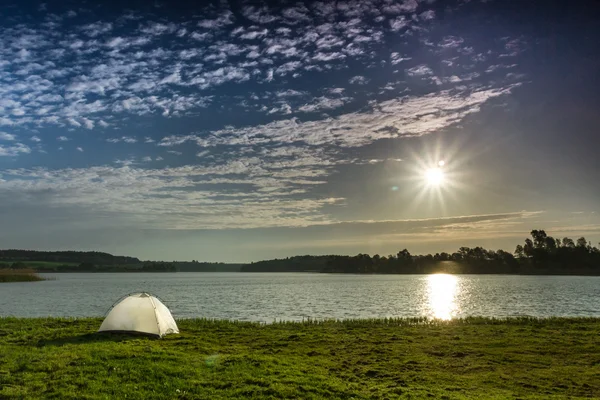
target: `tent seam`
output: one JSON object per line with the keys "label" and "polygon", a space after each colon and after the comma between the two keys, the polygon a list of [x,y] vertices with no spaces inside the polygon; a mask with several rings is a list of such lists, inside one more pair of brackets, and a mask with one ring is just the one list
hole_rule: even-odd
{"label": "tent seam", "polygon": [[162,337],[161,331],[157,313],[157,309],[152,297],[152,295],[150,295],[149,298],[154,309],[155,321],[156,321],[158,333],[159,337]]}

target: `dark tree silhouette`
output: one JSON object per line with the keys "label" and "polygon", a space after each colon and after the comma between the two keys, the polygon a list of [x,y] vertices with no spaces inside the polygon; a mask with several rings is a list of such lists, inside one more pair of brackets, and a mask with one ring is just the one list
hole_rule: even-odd
{"label": "dark tree silhouette", "polygon": [[600,275],[600,248],[595,247],[583,237],[574,241],[567,237],[558,240],[550,236],[543,230],[531,230],[531,238],[526,238],[523,244],[516,246],[514,254],[501,250],[492,250],[479,247],[460,247],[456,252],[419,255],[412,255],[406,248],[393,255],[386,256],[362,254],[354,256],[329,255],[325,256],[300,256],[261,261],[247,264],[202,263],[195,260],[191,262],[165,262],[141,261],[136,258],[119,256],[98,252],[41,252],[25,250],[0,250],[0,263],[14,268],[32,268],[42,272],[60,271],[67,272],[119,272],[226,271],[273,272],[314,272],[372,274],[414,274],[440,272],[484,274],[531,274]]}

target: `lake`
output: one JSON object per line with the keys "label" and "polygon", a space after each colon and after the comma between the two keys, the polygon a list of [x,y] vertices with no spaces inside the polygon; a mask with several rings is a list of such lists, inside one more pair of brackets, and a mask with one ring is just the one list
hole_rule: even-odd
{"label": "lake", "polygon": [[56,279],[42,282],[0,283],[0,315],[27,317],[66,316],[72,317],[103,316],[115,301],[122,296],[135,291],[148,291],[162,299],[176,318],[204,317],[209,318],[271,322],[275,319],[280,320],[369,318],[382,317],[409,317],[422,316],[446,319],[469,316],[503,317],[508,316],[600,316],[600,277],[473,275],[365,275],[290,273],[66,273],[42,275]]}

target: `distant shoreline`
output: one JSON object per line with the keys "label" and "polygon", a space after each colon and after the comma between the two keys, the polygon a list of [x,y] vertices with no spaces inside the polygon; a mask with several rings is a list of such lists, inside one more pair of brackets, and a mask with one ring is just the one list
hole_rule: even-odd
{"label": "distant shoreline", "polygon": [[436,272],[418,273],[363,273],[341,272],[302,271],[38,271],[39,274],[65,274],[69,273],[86,274],[101,274],[116,273],[120,274],[124,273],[139,274],[162,273],[218,273],[237,274],[241,273],[254,274],[310,274],[333,275],[373,276],[390,276],[403,275],[407,276],[440,274],[461,275],[504,276],[580,276],[584,277],[588,276],[595,277],[600,276],[600,273],[592,274],[562,273],[498,273],[492,272],[488,273],[484,272],[448,272],[440,271]]}
{"label": "distant shoreline", "polygon": [[513,253],[502,250],[491,250],[480,247],[461,247],[454,253],[441,253],[421,255],[412,255],[407,249],[385,256],[360,253],[354,256],[342,255],[297,256],[246,263],[229,263],[189,261],[142,261],[135,257],[119,256],[101,252],[55,251],[57,252],[25,250],[0,250],[0,268],[15,270],[31,269],[40,273],[56,273],[71,272],[80,273],[127,272],[138,273],[155,272],[304,272],[350,274],[377,274],[408,275],[437,273],[487,275],[517,275],[600,276],[600,249],[582,237],[576,240],[565,237],[561,239],[550,237],[542,230],[531,230],[531,238],[526,238],[523,245],[518,245]]}

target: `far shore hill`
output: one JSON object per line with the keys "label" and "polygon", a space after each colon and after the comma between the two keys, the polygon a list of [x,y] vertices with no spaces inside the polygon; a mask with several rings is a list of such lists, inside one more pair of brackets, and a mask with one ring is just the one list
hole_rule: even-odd
{"label": "far shore hill", "polygon": [[376,274],[417,274],[440,273],[469,274],[516,274],[539,275],[587,275],[600,276],[600,249],[581,237],[575,241],[569,238],[555,239],[549,236],[542,230],[533,230],[528,238],[512,252],[501,250],[489,250],[479,247],[461,247],[454,253],[441,253],[422,255],[413,255],[405,249],[388,256],[361,254],[355,256],[339,255],[298,256],[247,263],[232,263],[189,261],[143,261],[135,257],[117,256],[103,252],[87,251],[64,251],[0,250],[0,269],[27,269],[39,273],[72,272],[298,272]]}

